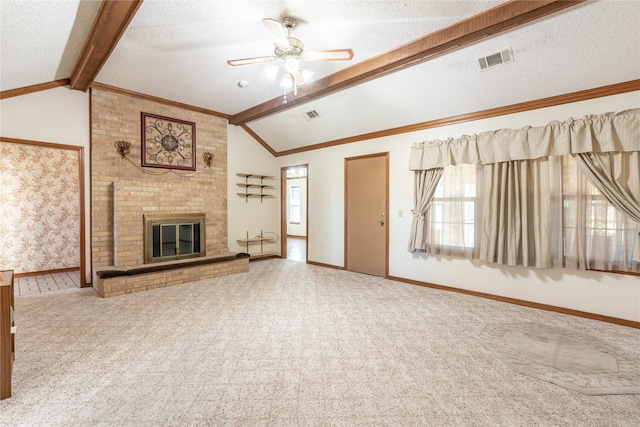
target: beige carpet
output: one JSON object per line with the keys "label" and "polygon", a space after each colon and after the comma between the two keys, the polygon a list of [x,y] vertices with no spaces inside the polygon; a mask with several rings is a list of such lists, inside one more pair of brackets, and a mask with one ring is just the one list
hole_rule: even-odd
{"label": "beige carpet", "polygon": [[12,398],[0,402],[0,426],[511,426],[636,426],[640,417],[640,395],[590,396],[513,371],[473,337],[478,324],[534,323],[584,332],[636,358],[640,356],[640,330],[452,293],[291,261],[275,259],[251,263],[248,273],[103,300],[90,289],[53,295],[21,297],[17,299],[17,355]]}
{"label": "beige carpet", "polygon": [[590,335],[579,332],[536,323],[510,323],[508,324],[489,324],[482,327],[476,332],[476,338],[502,361],[516,371],[589,395],[616,394],[640,394],[640,360],[600,339]]}

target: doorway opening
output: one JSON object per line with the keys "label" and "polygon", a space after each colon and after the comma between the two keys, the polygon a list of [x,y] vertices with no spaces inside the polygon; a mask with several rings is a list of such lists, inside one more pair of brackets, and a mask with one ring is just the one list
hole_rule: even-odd
{"label": "doorway opening", "polygon": [[[13,166],[27,164],[33,166],[28,169],[13,168],[14,179],[6,181],[12,183],[3,189],[14,203],[4,205],[0,212],[7,220],[5,226],[19,231],[11,240],[11,246],[7,246],[1,258],[14,269],[18,291],[32,294],[78,287],[90,286],[86,272],[85,217],[84,147],[0,137],[0,143],[6,151],[6,157]],[[42,235],[52,237],[45,248]],[[24,215],[10,215],[20,211],[29,213]],[[40,215],[45,210],[47,215]]]}
{"label": "doorway opening", "polygon": [[296,261],[307,262],[308,256],[308,169],[308,164],[280,168],[281,169],[281,257]]}

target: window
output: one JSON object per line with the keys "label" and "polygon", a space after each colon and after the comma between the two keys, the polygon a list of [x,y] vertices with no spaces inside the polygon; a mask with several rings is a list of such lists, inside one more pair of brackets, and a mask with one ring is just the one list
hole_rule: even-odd
{"label": "window", "polygon": [[[551,235],[553,265],[575,268],[635,272],[640,271],[640,264],[632,261],[635,239],[638,231],[638,224],[628,218],[609,203],[595,187],[589,183],[571,155],[548,159],[554,165],[550,168],[551,192],[549,196],[551,224],[542,223]],[[428,224],[426,233],[427,251],[431,253],[478,258],[480,250],[480,232],[483,225],[483,165],[459,165],[446,167],[428,209],[426,220]]]}
{"label": "window", "polygon": [[289,222],[292,224],[300,224],[301,219],[300,198],[300,185],[290,186],[289,197]]}
{"label": "window", "polygon": [[612,206],[596,188],[588,181],[571,156],[564,156],[562,165],[563,169],[563,183],[562,187],[563,209],[563,264],[580,268],[604,270],[638,271],[639,267],[636,262],[635,270],[632,259],[634,246],[638,225]]}
{"label": "window", "polygon": [[453,255],[460,255],[474,251],[478,240],[476,222],[479,215],[478,211],[480,204],[478,199],[479,191],[479,167],[475,165],[461,165],[446,167],[436,189],[428,211],[428,221],[430,225],[427,232],[427,245],[438,253]]}
{"label": "window", "polygon": [[307,176],[307,170],[306,166],[302,167],[296,167],[288,169],[287,169],[286,173],[287,178],[303,178]]}

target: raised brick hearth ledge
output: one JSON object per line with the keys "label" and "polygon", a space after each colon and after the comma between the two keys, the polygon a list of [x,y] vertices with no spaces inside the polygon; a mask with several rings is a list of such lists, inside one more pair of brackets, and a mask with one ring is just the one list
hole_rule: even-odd
{"label": "raised brick hearth ledge", "polygon": [[95,290],[103,297],[110,297],[154,289],[211,278],[244,272],[248,271],[248,266],[250,255],[246,253],[230,253],[209,256],[125,267],[119,267],[109,266],[96,268],[93,281]]}

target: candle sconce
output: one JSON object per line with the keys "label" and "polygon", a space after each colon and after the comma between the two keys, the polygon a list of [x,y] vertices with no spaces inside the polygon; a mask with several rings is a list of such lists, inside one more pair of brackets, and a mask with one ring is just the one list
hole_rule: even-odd
{"label": "candle sconce", "polygon": [[[114,146],[118,154],[124,159],[125,159],[134,165],[137,169],[146,174],[159,175],[165,174],[171,172],[178,175],[188,177],[197,175],[202,170],[189,173],[185,173],[182,171],[177,171],[172,169],[168,169],[164,171],[151,171],[136,164],[128,158],[131,151],[132,144],[123,140],[114,141]],[[202,153],[202,158],[206,168],[210,168],[212,165],[215,157],[213,153],[208,151]]]}
{"label": "candle sconce", "polygon": [[113,143],[118,153],[122,158],[126,158],[130,153],[131,147],[131,143],[128,142],[123,140],[120,140]]}
{"label": "candle sconce", "polygon": [[214,154],[210,152],[203,152],[202,155],[203,160],[206,166],[207,167],[211,167],[212,164],[214,159]]}

